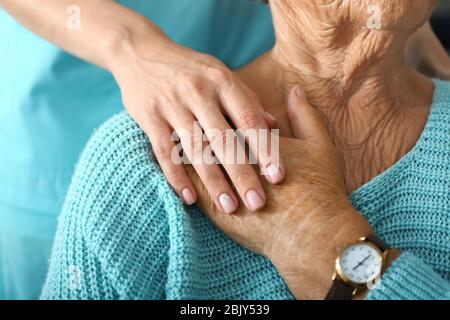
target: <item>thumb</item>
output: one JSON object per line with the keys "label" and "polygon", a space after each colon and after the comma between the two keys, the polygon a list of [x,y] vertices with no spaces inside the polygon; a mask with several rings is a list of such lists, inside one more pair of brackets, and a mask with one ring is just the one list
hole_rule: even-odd
{"label": "thumb", "polygon": [[300,86],[296,86],[290,92],[288,100],[288,115],[292,129],[293,129],[295,137],[299,139],[317,141],[332,141],[324,121],[319,110],[313,107],[307,100],[306,94]]}

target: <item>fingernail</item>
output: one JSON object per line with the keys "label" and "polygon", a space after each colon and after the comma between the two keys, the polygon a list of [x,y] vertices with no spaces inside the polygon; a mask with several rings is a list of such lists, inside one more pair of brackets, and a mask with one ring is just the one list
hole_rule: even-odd
{"label": "fingernail", "polygon": [[185,204],[189,206],[194,204],[195,202],[195,198],[193,194],[190,190],[191,189],[185,188],[182,192],[182,196],[185,203]]}
{"label": "fingernail", "polygon": [[278,183],[282,181],[283,179],[284,178],[279,166],[278,166],[274,164],[270,164],[266,169],[266,178],[272,183]]}
{"label": "fingernail", "polygon": [[229,194],[224,193],[219,196],[219,202],[221,206],[223,211],[228,214],[232,213],[237,210],[237,206],[233,199],[228,195]]}
{"label": "fingernail", "polygon": [[253,211],[257,211],[263,208],[265,203],[264,202],[263,198],[254,190],[252,189],[253,190],[249,190],[246,195],[247,203],[249,207],[249,209]]}

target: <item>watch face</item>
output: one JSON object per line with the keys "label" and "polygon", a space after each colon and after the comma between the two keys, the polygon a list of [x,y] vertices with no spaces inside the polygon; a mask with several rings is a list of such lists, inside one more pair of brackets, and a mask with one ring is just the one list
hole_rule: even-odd
{"label": "watch face", "polygon": [[382,255],[380,251],[373,246],[367,243],[357,243],[346,248],[341,255],[338,262],[340,271],[342,272],[343,277],[355,284],[362,285],[373,281],[381,274],[382,268]]}

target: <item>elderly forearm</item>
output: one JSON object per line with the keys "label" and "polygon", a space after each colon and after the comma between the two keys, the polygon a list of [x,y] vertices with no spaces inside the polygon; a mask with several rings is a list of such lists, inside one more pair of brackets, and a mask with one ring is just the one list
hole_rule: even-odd
{"label": "elderly forearm", "polygon": [[[116,60],[118,56],[127,51],[131,43],[136,43],[135,39],[143,38],[157,41],[148,41],[156,46],[163,41],[168,40],[165,36],[156,26],[143,16],[111,0],[42,0],[38,1],[20,0],[0,0],[0,6],[8,12],[20,23],[33,32],[80,58],[109,70],[111,62]],[[79,28],[71,28],[68,24],[71,14],[76,14],[69,9],[79,7],[80,19]]]}

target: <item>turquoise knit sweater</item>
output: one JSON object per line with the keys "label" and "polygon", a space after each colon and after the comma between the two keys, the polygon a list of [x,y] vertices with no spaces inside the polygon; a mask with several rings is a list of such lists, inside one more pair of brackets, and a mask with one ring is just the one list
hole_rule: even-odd
{"label": "turquoise knit sweater", "polygon": [[[171,190],[153,157],[147,139],[134,122],[125,113],[114,117],[95,133],[81,157],[60,218],[48,275],[42,295],[42,299],[293,299],[292,295],[270,261],[239,246],[214,227],[197,208],[186,208]],[[430,116],[425,129],[416,146],[394,166],[353,193],[350,197],[353,204],[369,221],[381,238],[403,252],[369,294],[367,299],[450,299],[450,83],[435,81],[436,88]]]}

